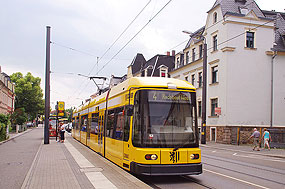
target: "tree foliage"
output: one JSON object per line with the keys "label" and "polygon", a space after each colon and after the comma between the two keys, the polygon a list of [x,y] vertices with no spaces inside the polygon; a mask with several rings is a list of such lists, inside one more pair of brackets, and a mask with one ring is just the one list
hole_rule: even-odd
{"label": "tree foliage", "polygon": [[68,122],[71,122],[72,120],[73,108],[72,107],[70,108],[65,110],[65,117],[68,118]]}
{"label": "tree foliage", "polygon": [[24,77],[22,73],[19,72],[15,72],[17,73],[13,73],[10,77],[11,79],[15,84],[15,94],[16,92],[15,108],[24,108],[24,110],[28,115],[28,119],[31,120],[35,119],[38,113],[43,114],[44,112],[44,103],[43,94],[42,90],[40,86],[41,79],[38,77],[34,77],[29,71]]}
{"label": "tree foliage", "polygon": [[24,108],[18,108],[12,113],[11,117],[11,121],[13,125],[22,125],[26,122],[28,118],[26,113],[25,112]]}

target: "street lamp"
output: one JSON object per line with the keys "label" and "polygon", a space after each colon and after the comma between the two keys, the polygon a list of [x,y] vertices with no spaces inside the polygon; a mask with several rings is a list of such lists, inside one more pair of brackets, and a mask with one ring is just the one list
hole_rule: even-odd
{"label": "street lamp", "polygon": [[[207,47],[206,38],[202,35],[197,33],[196,35],[203,38],[204,39],[203,50],[203,78],[202,95],[202,118],[201,129],[202,127],[201,134],[201,144],[206,144],[206,104],[207,98],[206,100],[207,80]],[[184,30],[181,32],[188,34],[192,37],[193,37],[193,33],[189,31],[185,30]]]}

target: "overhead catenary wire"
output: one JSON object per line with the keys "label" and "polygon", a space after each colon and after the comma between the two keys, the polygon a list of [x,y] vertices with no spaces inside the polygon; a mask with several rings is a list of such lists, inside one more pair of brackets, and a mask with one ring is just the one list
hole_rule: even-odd
{"label": "overhead catenary wire", "polygon": [[[214,26],[223,21],[225,21],[225,20],[224,16],[223,18],[211,25],[204,29],[205,30],[206,30]],[[174,49],[181,45],[187,41],[188,41],[188,39],[182,42],[178,43],[179,44],[169,49],[169,51]],[[248,4],[243,7],[246,7],[253,4],[255,2],[252,2]]]}
{"label": "overhead catenary wire", "polygon": [[[122,36],[129,28],[139,16],[145,9],[149,4],[150,4],[151,0],[149,0],[147,3],[139,12],[134,18],[123,31],[115,40],[110,46],[103,54],[100,58],[99,56],[95,65],[94,63],[94,65],[91,69],[88,74],[89,77],[90,75],[94,69],[97,64],[98,67],[98,64],[103,58],[110,50]],[[74,93],[80,89],[83,83],[81,83],[77,90]],[[89,85],[87,84],[84,88],[85,88]],[[98,74],[98,69],[97,72]],[[81,93],[78,95],[79,96]]]}
{"label": "overhead catenary wire", "polygon": [[[96,74],[97,74],[103,70],[112,60],[114,60],[115,57],[127,46],[145,27],[145,26],[149,24],[149,23],[156,15],[151,19],[150,19],[144,27],[140,30],[139,31],[136,35],[127,42],[114,56],[106,63],[105,64],[100,70],[98,70]],[[222,42],[223,43],[218,43],[217,46],[219,46],[238,37],[243,35],[247,32],[244,32],[236,36],[234,36],[234,37]],[[223,19],[220,20],[214,24],[206,28],[207,29],[208,29],[219,23],[223,21],[225,21],[224,17]],[[186,39],[185,41],[184,41],[180,43],[176,46],[172,48],[172,49],[177,47],[178,46],[179,46],[187,41]],[[267,24],[265,23],[263,24],[262,24],[255,28],[262,27],[260,26]],[[170,0],[163,8],[171,2],[173,0]],[[211,47],[207,49],[207,51],[213,48],[214,47]],[[269,23],[273,21],[272,19],[271,21],[267,22]],[[163,9],[161,9],[157,14],[162,10]],[[84,87],[85,88],[86,88],[88,84]],[[80,92],[79,95],[81,94]]]}
{"label": "overhead catenary wire", "polygon": [[[169,0],[154,16],[136,33],[121,49],[114,55],[113,55],[111,59],[102,66],[101,69],[98,70],[95,75],[98,75],[112,60],[127,46],[141,31],[160,13],[172,0]],[[85,89],[88,85],[90,83],[86,83],[88,84],[82,89]],[[81,90],[78,95],[79,96],[82,92],[84,90]]]}
{"label": "overhead catenary wire", "polygon": [[65,45],[60,44],[56,42],[51,42],[51,44],[53,44],[67,49],[78,52],[83,54],[97,58],[98,56],[84,51],[80,50],[70,47],[69,47]]}
{"label": "overhead catenary wire", "polygon": [[[244,32],[243,32],[233,37],[231,37],[231,38],[217,44],[217,47],[222,45],[239,37],[244,35],[244,33],[245,35],[247,31],[246,31]],[[278,19],[279,17],[277,16],[276,18],[268,21],[262,24],[260,24],[255,27],[248,30],[249,31],[254,30],[260,27],[265,26],[265,25]],[[214,48],[215,47],[211,47],[207,49],[207,52]],[[190,60],[194,57],[192,56],[188,56],[188,60]],[[188,64],[191,63],[190,61],[185,64],[183,64],[183,66]],[[204,57],[199,57],[199,59],[203,58]]]}
{"label": "overhead catenary wire", "polygon": [[105,64],[96,74],[96,75],[106,67],[120,52],[135,38],[149,23],[164,9],[172,0],[169,0],[154,16],[136,33],[121,49],[114,55],[113,56],[106,64],[105,62]]}

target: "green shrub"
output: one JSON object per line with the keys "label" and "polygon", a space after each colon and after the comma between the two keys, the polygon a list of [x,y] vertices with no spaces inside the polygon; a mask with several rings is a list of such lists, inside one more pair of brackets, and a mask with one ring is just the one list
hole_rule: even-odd
{"label": "green shrub", "polygon": [[0,141],[6,140],[7,138],[6,131],[6,127],[4,123],[0,123]]}
{"label": "green shrub", "polygon": [[6,140],[7,138],[6,128],[9,124],[10,126],[9,116],[4,114],[0,114],[0,141]]}

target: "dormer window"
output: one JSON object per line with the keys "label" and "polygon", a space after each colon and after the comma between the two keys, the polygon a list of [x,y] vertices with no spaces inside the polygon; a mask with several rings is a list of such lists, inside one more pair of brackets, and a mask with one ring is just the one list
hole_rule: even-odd
{"label": "dormer window", "polygon": [[168,72],[167,74],[168,71],[168,68],[164,66],[160,66],[160,77],[166,77],[167,79],[168,75],[167,77]]}
{"label": "dormer window", "polygon": [[244,15],[247,15],[249,12],[250,11],[246,8],[240,8],[240,13]]}
{"label": "dormer window", "polygon": [[217,21],[217,15],[216,11],[213,15],[213,23],[215,24]]}

